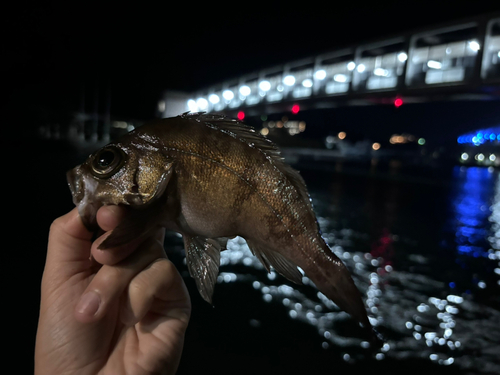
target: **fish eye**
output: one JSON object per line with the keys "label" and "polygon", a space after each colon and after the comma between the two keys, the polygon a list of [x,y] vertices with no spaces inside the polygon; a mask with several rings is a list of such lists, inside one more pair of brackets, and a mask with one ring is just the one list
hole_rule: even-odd
{"label": "fish eye", "polygon": [[111,176],[115,173],[122,167],[125,160],[124,153],[119,148],[115,147],[107,147],[98,151],[94,156],[91,164],[91,168],[92,172],[96,177],[101,178],[107,178]]}

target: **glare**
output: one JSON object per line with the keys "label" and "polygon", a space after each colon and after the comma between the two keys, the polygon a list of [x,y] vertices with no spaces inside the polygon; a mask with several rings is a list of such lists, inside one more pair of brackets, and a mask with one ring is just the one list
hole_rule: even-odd
{"label": "glare", "polygon": [[218,95],[214,94],[211,94],[208,99],[212,104],[216,104],[219,103],[220,99]]}
{"label": "glare", "polygon": [[380,143],[375,142],[374,144],[373,142],[372,149],[375,150],[379,150],[381,146]]}
{"label": "glare", "polygon": [[311,79],[306,79],[304,80],[303,80],[302,84],[303,86],[308,88],[311,87],[312,87],[313,83]]}
{"label": "glare", "polygon": [[322,80],[326,78],[326,71],[324,70],[319,70],[314,73],[314,78],[318,80]]}
{"label": "glare", "polygon": [[344,132],[339,132],[338,134],[338,138],[341,139],[345,139],[346,135],[346,133]]}
{"label": "glare", "polygon": [[271,85],[269,81],[265,80],[259,83],[259,88],[263,91],[269,91],[271,87]]}
{"label": "glare", "polygon": [[349,71],[353,71],[355,69],[356,65],[354,61],[352,61],[347,64],[347,68]]}
{"label": "glare", "polygon": [[364,72],[366,68],[364,64],[359,64],[357,68],[357,70],[359,73],[363,73]]}
{"label": "glare", "polygon": [[285,85],[290,86],[294,85],[295,83],[295,77],[292,75],[288,75],[284,77],[283,82]]}
{"label": "glare", "polygon": [[198,108],[202,110],[207,109],[208,105],[208,101],[204,98],[198,98],[196,102]]}
{"label": "glare", "polygon": [[478,42],[474,40],[473,41],[469,41],[468,45],[470,49],[476,52],[480,49],[480,46]]}
{"label": "glare", "polygon": [[493,154],[492,153],[489,157],[489,160],[493,162],[496,160],[496,156]]}
{"label": "glare", "polygon": [[479,154],[478,154],[475,156],[476,160],[481,161],[485,160],[484,159],[484,155],[481,153]]}
{"label": "glare", "polygon": [[261,129],[260,133],[265,136],[269,134],[269,129],[265,127],[262,129]]}
{"label": "glare", "polygon": [[225,90],[222,95],[224,98],[225,99],[229,101],[233,99],[234,97],[234,93],[230,90]]}
{"label": "glare", "polygon": [[437,69],[441,69],[442,65],[442,63],[438,61],[433,60],[429,60],[427,63],[427,66],[430,68]]}
{"label": "glare", "polygon": [[239,88],[240,95],[241,94],[243,96],[248,96],[251,92],[251,90],[249,86],[245,85],[244,85]]}
{"label": "glare", "polygon": [[400,52],[397,57],[400,62],[404,62],[406,61],[408,57],[406,53],[404,52]]}
{"label": "glare", "polygon": [[462,152],[461,159],[465,161],[469,159],[469,155],[468,154],[464,152],[463,154]]}
{"label": "glare", "polygon": [[424,145],[426,141],[425,140],[424,138],[419,138],[418,143],[420,145]]}
{"label": "glare", "polygon": [[342,83],[347,81],[347,76],[343,74],[336,74],[334,75],[334,79],[336,82],[340,82]]}

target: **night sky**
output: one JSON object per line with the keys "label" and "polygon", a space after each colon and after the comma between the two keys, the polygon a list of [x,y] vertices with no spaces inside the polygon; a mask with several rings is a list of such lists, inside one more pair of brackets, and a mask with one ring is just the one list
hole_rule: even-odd
{"label": "night sky", "polygon": [[161,5],[112,5],[68,2],[64,3],[20,4],[3,13],[1,51],[4,88],[8,98],[2,102],[14,118],[29,118],[44,113],[71,111],[78,109],[83,87],[86,94],[86,107],[90,112],[97,87],[101,109],[108,89],[111,93],[111,116],[135,119],[148,119],[154,116],[155,107],[160,94],[165,89],[189,91],[245,73],[288,61],[343,47],[450,21],[500,10],[500,1],[473,1],[466,7],[455,1],[398,1],[380,0],[376,1],[313,2],[235,2],[230,6],[224,6],[219,2],[165,2]]}

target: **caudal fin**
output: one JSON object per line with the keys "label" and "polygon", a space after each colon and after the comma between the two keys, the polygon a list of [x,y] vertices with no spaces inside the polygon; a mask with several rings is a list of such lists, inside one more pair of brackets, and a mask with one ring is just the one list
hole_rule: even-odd
{"label": "caudal fin", "polygon": [[380,346],[381,342],[381,338],[379,334],[374,331],[367,316],[366,310],[359,291],[354,282],[349,271],[339,258],[324,244],[323,251],[315,254],[313,261],[305,262],[301,267],[305,273],[314,283],[319,290],[339,306],[343,310],[360,322],[371,335],[372,343],[376,346]]}

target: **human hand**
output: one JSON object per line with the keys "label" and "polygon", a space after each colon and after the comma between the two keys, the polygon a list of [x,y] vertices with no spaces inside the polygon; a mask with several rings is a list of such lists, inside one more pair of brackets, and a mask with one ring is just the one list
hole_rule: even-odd
{"label": "human hand", "polygon": [[189,295],[182,279],[175,267],[167,258],[163,248],[164,230],[158,230],[154,238],[149,238],[140,243],[133,243],[115,249],[99,250],[98,246],[111,232],[126,214],[125,208],[117,206],[105,206],[98,211],[97,221],[105,233],[92,243],[92,234],[85,229],[76,209],[55,220],[50,229],[46,264],[42,279],[40,315],[35,348],[35,371],[36,375],[49,374],[171,374],[176,372],[182,351],[184,336],[191,310]]}

